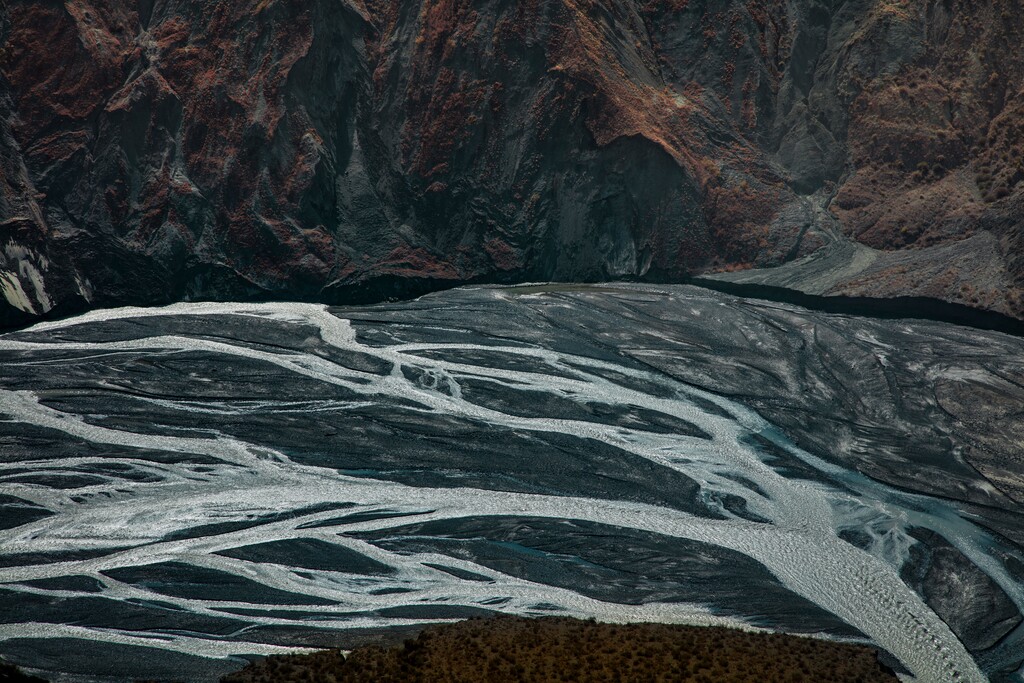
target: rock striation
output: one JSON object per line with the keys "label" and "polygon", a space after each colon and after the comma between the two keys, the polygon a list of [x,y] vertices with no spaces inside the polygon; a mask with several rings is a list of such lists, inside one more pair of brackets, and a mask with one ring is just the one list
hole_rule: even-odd
{"label": "rock striation", "polygon": [[10,0],[0,13],[0,325],[92,307],[196,299],[290,298],[339,302],[382,299],[473,281],[675,279],[698,273],[759,270],[828,253],[827,288],[815,274],[815,292],[934,297],[1022,317],[1024,277],[1024,91],[1024,14],[1016,0],[522,0],[225,0],[213,6],[196,0]]}

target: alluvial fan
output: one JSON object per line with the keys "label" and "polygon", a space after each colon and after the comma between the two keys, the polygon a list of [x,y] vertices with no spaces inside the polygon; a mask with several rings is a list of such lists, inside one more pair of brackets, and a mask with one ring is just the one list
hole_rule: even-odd
{"label": "alluvial fan", "polygon": [[1012,337],[923,322],[861,320],[738,299],[689,287],[551,287],[461,289],[406,303],[346,309],[300,304],[181,304],[163,308],[103,311],[0,336],[0,653],[17,663],[73,681],[171,676],[204,681],[240,665],[240,656],[359,641],[382,631],[497,612],[761,627],[870,642],[887,652],[909,680],[934,681],[1012,680],[1024,657],[1019,434],[1024,415],[1024,343]]}

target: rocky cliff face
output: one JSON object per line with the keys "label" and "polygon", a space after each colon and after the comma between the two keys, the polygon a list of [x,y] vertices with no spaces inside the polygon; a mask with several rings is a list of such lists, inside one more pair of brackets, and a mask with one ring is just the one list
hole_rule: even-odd
{"label": "rocky cliff face", "polygon": [[125,303],[160,303],[182,298],[291,298],[348,301],[397,295],[473,280],[675,278],[702,272],[765,268],[841,247],[872,267],[831,264],[828,293],[919,294],[1024,316],[1024,184],[1024,51],[1021,38],[1024,14],[1016,0],[528,0],[110,0],[10,0],[0,10],[0,320],[13,324],[46,313]]}

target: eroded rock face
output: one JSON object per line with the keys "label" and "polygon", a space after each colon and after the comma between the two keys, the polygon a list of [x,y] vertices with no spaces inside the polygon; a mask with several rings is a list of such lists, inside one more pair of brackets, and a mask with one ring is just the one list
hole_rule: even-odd
{"label": "eroded rock face", "polygon": [[534,0],[512,3],[489,0],[226,0],[211,6],[191,0],[66,0],[62,2],[11,1],[0,14],[0,282],[2,323],[18,322],[54,310],[195,298],[292,298],[343,301],[383,297],[472,280],[675,278],[699,272],[778,265],[845,238],[879,250],[923,250],[987,233],[986,276],[978,281],[940,268],[887,268],[869,282],[874,294],[924,294],[1021,315],[1021,131],[1022,13],[1012,0],[913,2],[793,0]]}

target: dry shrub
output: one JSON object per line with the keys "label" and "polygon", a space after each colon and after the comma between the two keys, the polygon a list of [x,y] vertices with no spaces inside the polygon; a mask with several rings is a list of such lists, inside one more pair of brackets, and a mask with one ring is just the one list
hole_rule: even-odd
{"label": "dry shrub", "polygon": [[722,628],[705,628],[657,624],[614,625],[563,618],[528,619],[512,617],[496,617],[429,628],[414,639],[392,648],[364,647],[353,651],[346,659],[334,650],[303,656],[270,657],[224,678],[222,683],[264,683],[293,681],[361,683],[453,682],[466,683],[548,683],[552,681],[576,681],[580,683],[649,682],[769,683],[773,682],[860,683],[891,683],[898,678],[878,661],[876,652],[867,647],[776,634],[754,633]]}

